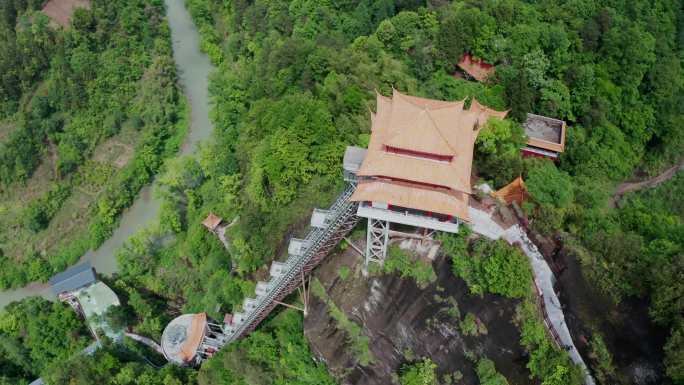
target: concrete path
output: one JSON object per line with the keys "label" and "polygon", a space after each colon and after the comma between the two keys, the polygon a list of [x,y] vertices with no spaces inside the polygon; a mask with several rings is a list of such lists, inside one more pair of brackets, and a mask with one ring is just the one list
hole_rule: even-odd
{"label": "concrete path", "polygon": [[518,223],[505,230],[492,219],[490,213],[469,206],[469,213],[472,221],[471,228],[474,232],[491,239],[504,239],[510,244],[518,243],[529,260],[532,268],[537,285],[541,292],[550,322],[560,339],[562,345],[567,347],[569,355],[572,361],[583,369],[585,376],[585,385],[596,385],[589,372],[587,367],[575,346],[565,321],[560,302],[553,288],[555,278],[550,268],[536,246],[528,237],[524,229]]}
{"label": "concrete path", "polygon": [[130,338],[141,343],[146,345],[154,350],[163,356],[165,356],[165,355],[160,345],[158,344],[153,340],[147,337],[128,332],[126,332],[125,335]]}
{"label": "concrete path", "polygon": [[646,188],[652,188],[674,177],[680,171],[684,170],[684,161],[682,161],[678,164],[673,166],[662,173],[652,178],[638,182],[626,182],[617,186],[611,200],[611,207],[616,207],[617,202],[621,199],[624,194],[640,190]]}

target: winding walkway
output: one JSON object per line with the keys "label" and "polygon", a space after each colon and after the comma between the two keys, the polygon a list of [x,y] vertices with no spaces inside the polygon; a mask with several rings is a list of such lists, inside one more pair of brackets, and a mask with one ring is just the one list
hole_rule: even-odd
{"label": "winding walkway", "polygon": [[164,357],[164,353],[160,345],[158,344],[153,340],[147,337],[143,336],[133,333],[129,332],[125,332],[125,336],[126,336],[134,340],[146,345]]}
{"label": "winding walkway", "polygon": [[584,361],[575,346],[565,320],[560,302],[553,288],[555,277],[550,268],[536,246],[528,237],[524,229],[518,224],[505,229],[494,221],[490,213],[473,207],[469,207],[469,212],[472,222],[471,227],[474,232],[491,239],[503,239],[510,244],[519,244],[522,250],[529,260],[534,273],[535,281],[541,293],[551,326],[559,337],[561,344],[567,348],[570,358],[574,363],[582,368],[584,372],[586,385],[596,385]]}
{"label": "winding walkway", "polygon": [[640,182],[624,182],[617,186],[613,194],[611,201],[611,206],[615,207],[617,203],[622,197],[626,193],[637,191],[646,188],[652,188],[672,178],[680,171],[684,170],[684,161],[681,161],[680,163],[671,167],[662,173],[656,176]]}

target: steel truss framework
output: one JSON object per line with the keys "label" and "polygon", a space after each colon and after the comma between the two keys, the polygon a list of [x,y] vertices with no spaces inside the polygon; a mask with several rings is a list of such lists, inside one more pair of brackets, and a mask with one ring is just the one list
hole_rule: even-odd
{"label": "steel truss framework", "polygon": [[382,264],[384,261],[387,254],[387,249],[389,237],[389,231],[390,225],[388,221],[371,218],[368,218],[367,237],[365,259],[365,266],[367,267],[370,262],[376,262]]}
{"label": "steel truss framework", "polygon": [[207,323],[207,329],[204,337],[198,349],[196,357],[196,363],[198,364],[214,355],[219,349],[225,345],[226,341],[226,337],[221,326],[214,323]]}
{"label": "steel truss framework", "polygon": [[302,284],[304,276],[316,267],[328,254],[356,225],[359,219],[356,215],[357,203],[348,201],[355,189],[355,184],[351,182],[330,208],[325,227],[312,229],[304,240],[306,247],[303,253],[299,256],[290,255],[285,263],[287,269],[282,275],[272,278],[271,288],[263,295],[256,297],[257,304],[252,309],[247,311],[244,318],[230,330],[226,330],[226,337],[219,347],[238,339],[254,330],[259,324],[277,305],[282,303],[285,297]]}

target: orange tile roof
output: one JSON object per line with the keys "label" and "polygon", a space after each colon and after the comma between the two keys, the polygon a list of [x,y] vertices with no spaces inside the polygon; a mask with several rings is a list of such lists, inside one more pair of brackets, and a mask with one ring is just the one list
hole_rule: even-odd
{"label": "orange tile roof", "polygon": [[199,313],[194,315],[187,333],[186,338],[181,347],[179,355],[183,361],[188,362],[193,359],[204,337],[207,324],[207,320],[206,313]]}
{"label": "orange tile roof", "polygon": [[469,195],[464,193],[451,191],[444,189],[417,187],[409,183],[377,179],[358,182],[359,183],[351,199],[353,201],[378,201],[398,206],[409,208],[418,208],[424,211],[447,214],[469,221],[468,209]]}
{"label": "orange tile roof", "polygon": [[210,212],[206,219],[202,221],[202,224],[206,227],[211,231],[213,231],[218,227],[222,220],[223,219]]}
{"label": "orange tile roof", "polygon": [[[464,109],[464,101],[440,101],[404,95],[394,89],[391,98],[377,94],[377,112],[371,114],[372,123],[370,140],[367,154],[357,175],[369,177],[383,177],[404,181],[413,182],[424,187],[434,187],[443,186],[455,192],[470,194],[470,180],[474,143],[479,131],[490,117],[504,118],[507,113],[489,109],[473,99],[469,109]],[[420,199],[415,199],[413,205],[406,207],[430,211],[427,207],[429,203],[420,203]],[[445,158],[440,160],[419,156],[412,156],[413,153],[428,154]],[[447,215],[464,215],[455,211],[455,207],[451,207],[452,212],[435,211]],[[394,153],[386,151],[388,147],[404,151],[404,153]],[[386,202],[378,193],[374,193],[377,200]],[[361,200],[357,194],[352,200]]]}
{"label": "orange tile roof", "polygon": [[485,62],[481,60],[474,60],[471,54],[465,53],[462,57],[458,64],[461,69],[473,78],[481,82],[487,79],[495,70],[494,66]]}
{"label": "orange tile roof", "polygon": [[515,202],[519,205],[529,197],[529,195],[523,180],[522,177],[518,177],[510,183],[493,193],[492,194],[497,198],[508,204]]}

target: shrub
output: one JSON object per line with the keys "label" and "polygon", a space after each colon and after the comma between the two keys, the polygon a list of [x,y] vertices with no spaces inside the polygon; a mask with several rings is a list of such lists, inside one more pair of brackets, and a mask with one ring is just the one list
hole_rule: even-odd
{"label": "shrub", "polygon": [[481,385],[508,385],[508,382],[504,376],[497,372],[493,361],[484,358],[479,360],[476,367],[476,372]]}
{"label": "shrub", "polygon": [[314,279],[311,284],[311,290],[313,294],[323,300],[328,307],[329,315],[337,322],[337,328],[344,331],[347,336],[347,341],[350,345],[351,350],[354,355],[362,366],[367,366],[374,362],[375,358],[370,350],[369,343],[369,337],[363,334],[362,328],[355,322],[349,319],[345,313],[341,310],[327,294],[323,286],[318,279]]}
{"label": "shrub", "polygon": [[609,380],[615,376],[616,370],[612,360],[612,356],[605,343],[602,336],[595,331],[590,342],[590,347],[589,358],[595,363],[594,367],[595,371],[594,372],[596,377],[600,383],[609,383]]}
{"label": "shrub", "polygon": [[402,278],[410,277],[416,280],[417,284],[420,286],[426,286],[427,284],[436,280],[436,275],[432,267],[431,263],[414,258],[408,253],[393,245],[389,248],[387,257],[384,262],[383,271],[387,273],[399,272]]}
{"label": "shrub", "polygon": [[472,313],[467,313],[463,321],[459,322],[459,327],[462,333],[468,336],[473,336],[486,335],[488,331],[485,324],[476,316]]}
{"label": "shrub", "polygon": [[438,385],[435,369],[438,366],[428,358],[424,358],[423,360],[413,364],[402,366],[401,371],[402,373],[399,378],[400,385]]}
{"label": "shrub", "polygon": [[346,280],[349,276],[351,272],[350,268],[347,266],[342,266],[339,270],[338,274],[339,276],[342,280]]}
{"label": "shrub", "polygon": [[503,240],[494,241],[482,240],[475,241],[470,252],[465,251],[465,241],[462,236],[459,241],[458,236],[448,235],[442,237],[445,253],[452,255],[453,272],[466,281],[471,292],[481,294],[488,292],[514,298],[522,298],[529,292],[532,275],[527,259],[520,251],[510,246]]}

